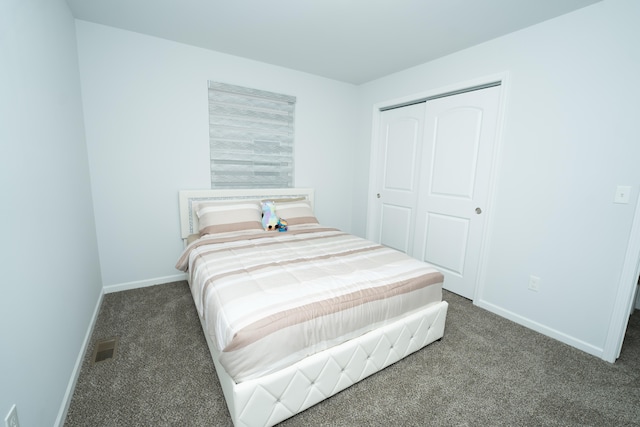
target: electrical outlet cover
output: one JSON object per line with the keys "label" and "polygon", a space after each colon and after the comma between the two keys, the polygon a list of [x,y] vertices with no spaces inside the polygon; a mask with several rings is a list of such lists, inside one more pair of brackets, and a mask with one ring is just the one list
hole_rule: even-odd
{"label": "electrical outlet cover", "polygon": [[529,289],[533,291],[539,291],[541,279],[539,277],[531,275],[530,278],[528,288]]}

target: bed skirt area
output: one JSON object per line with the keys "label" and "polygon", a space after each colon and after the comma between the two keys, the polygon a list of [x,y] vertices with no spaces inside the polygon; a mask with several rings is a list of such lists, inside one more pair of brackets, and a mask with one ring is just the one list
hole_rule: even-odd
{"label": "bed skirt area", "polygon": [[218,352],[206,333],[205,335],[234,425],[238,427],[271,426],[295,415],[437,340],[443,337],[448,304],[444,301],[437,303],[356,338],[307,357],[288,367],[262,377],[245,381],[238,384],[228,375],[218,360]]}

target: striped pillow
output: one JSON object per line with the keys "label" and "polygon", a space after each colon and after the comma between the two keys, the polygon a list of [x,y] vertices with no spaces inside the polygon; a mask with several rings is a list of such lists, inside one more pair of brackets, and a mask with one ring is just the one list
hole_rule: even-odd
{"label": "striped pillow", "polygon": [[225,202],[213,203],[209,202],[199,203],[195,206],[196,213],[198,217],[199,227],[199,231],[201,235],[220,233],[253,229],[262,230],[262,224],[261,219],[262,213],[259,203],[248,201],[246,202]]}
{"label": "striped pillow", "polygon": [[288,225],[309,224],[317,224],[319,223],[312,210],[308,200],[299,200],[301,201],[285,202],[280,202],[275,204],[276,208],[276,213],[279,218],[286,220]]}

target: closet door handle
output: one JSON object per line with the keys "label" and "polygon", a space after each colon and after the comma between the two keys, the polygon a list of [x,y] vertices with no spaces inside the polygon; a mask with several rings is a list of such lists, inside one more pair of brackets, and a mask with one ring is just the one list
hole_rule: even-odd
{"label": "closet door handle", "polygon": [[476,214],[478,214],[478,215],[482,213],[482,209],[479,207],[478,206],[475,210]]}

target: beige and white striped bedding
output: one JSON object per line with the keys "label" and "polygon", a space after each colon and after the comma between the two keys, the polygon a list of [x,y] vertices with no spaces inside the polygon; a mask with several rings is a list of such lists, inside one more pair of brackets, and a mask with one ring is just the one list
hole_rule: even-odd
{"label": "beige and white striped bedding", "polygon": [[286,233],[250,230],[204,236],[187,246],[175,267],[188,272],[192,294],[206,333],[220,352],[220,361],[234,381],[239,382],[279,370],[309,355],[345,341],[390,322],[405,314],[441,301],[442,274],[433,267],[394,250],[337,230],[312,224],[291,227]]}

